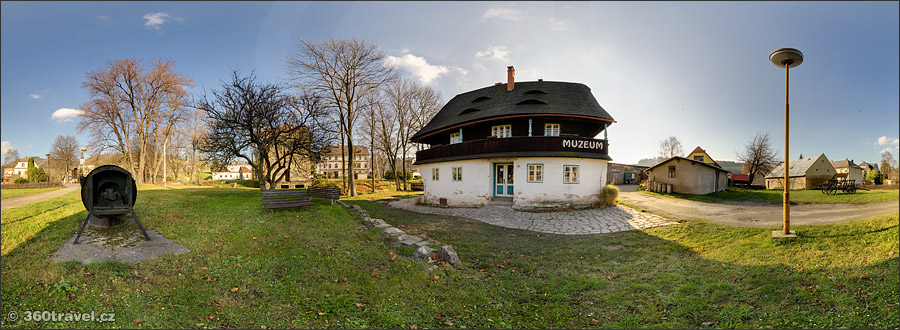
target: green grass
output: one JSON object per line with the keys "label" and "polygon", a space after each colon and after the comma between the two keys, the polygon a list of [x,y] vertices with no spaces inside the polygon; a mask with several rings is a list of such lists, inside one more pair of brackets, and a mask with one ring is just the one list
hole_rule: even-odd
{"label": "green grass", "polygon": [[349,201],[404,230],[455,246],[465,266],[426,272],[427,266],[402,257],[410,252],[391,248],[373,231],[365,230],[354,216],[338,205],[268,211],[261,207],[259,192],[245,188],[140,190],[136,210],[145,226],[160,232],[192,251],[131,265],[111,262],[88,264],[50,262],[46,258],[74,233],[86,214],[76,192],[2,214],[2,312],[35,310],[116,312],[117,321],[113,324],[51,322],[39,323],[1,321],[3,328],[228,328],[412,328],[703,328],[703,322],[717,322],[717,328],[895,328],[898,322],[898,214],[823,226],[794,226],[800,237],[794,240],[771,240],[771,229],[737,228],[688,220],[677,226],[604,235],[560,236],[503,228],[465,219],[408,212],[365,200]]}
{"label": "green grass", "polygon": [[[789,192],[791,202],[799,204],[864,204],[898,200],[898,190],[859,190],[853,194],[840,192],[834,195],[826,195],[817,190],[798,190]],[[783,190],[756,190],[733,187],[728,187],[728,191],[710,193],[705,195],[683,194],[678,193],[664,194],[646,191],[640,191],[643,193],[661,196],[704,202],[750,201],[780,204],[783,200]]]}
{"label": "green grass", "polygon": [[41,188],[19,189],[4,189],[0,190],[0,199],[4,199],[34,194],[49,191],[57,190],[63,187],[51,187],[49,188]]}

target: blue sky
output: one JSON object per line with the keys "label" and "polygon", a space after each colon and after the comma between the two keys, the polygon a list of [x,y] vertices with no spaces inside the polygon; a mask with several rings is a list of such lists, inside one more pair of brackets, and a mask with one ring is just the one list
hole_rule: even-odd
{"label": "blue sky", "polygon": [[610,153],[615,162],[632,163],[657,154],[659,142],[672,134],[679,138],[686,154],[699,145],[717,160],[735,160],[735,153],[758,132],[770,132],[780,156],[783,152],[784,71],[767,61],[770,51],[789,46],[803,51],[806,61],[791,72],[791,159],[824,153],[832,160],[880,161],[880,151],[890,149],[897,160],[900,102],[900,20],[898,2],[556,2],[349,2],[327,3],[281,2],[3,2],[0,25],[2,96],[0,104],[3,149],[18,148],[20,156],[44,156],[57,135],[75,135],[83,145],[90,142],[86,133],[77,133],[74,113],[88,98],[81,86],[85,73],[103,66],[105,61],[133,58],[149,61],[155,58],[174,59],[178,71],[194,79],[193,95],[217,87],[233,67],[253,71],[264,80],[285,81],[284,60],[295,51],[298,38],[316,40],[347,36],[377,43],[405,73],[440,90],[445,101],[460,93],[505,81],[507,64],[516,66],[517,81],[544,80],[581,82],[589,86],[600,104],[619,122],[609,128]]}

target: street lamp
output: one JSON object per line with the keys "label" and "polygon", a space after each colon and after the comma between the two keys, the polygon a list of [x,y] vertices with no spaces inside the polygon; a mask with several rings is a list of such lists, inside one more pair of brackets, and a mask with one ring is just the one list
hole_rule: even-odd
{"label": "street lamp", "polygon": [[789,103],[788,99],[789,93],[789,68],[799,66],[803,60],[803,55],[799,50],[791,48],[782,48],[772,52],[769,57],[770,61],[776,66],[785,68],[785,140],[784,175],[784,181],[783,186],[784,190],[783,201],[783,231],[772,231],[773,238],[790,237],[796,237],[796,233],[790,230],[790,201],[789,188],[790,184],[789,177]]}
{"label": "street lamp", "polygon": [[47,165],[45,171],[48,181],[49,184],[50,180],[50,166],[51,168],[50,159],[50,155],[49,153],[44,155],[48,156],[47,157]]}

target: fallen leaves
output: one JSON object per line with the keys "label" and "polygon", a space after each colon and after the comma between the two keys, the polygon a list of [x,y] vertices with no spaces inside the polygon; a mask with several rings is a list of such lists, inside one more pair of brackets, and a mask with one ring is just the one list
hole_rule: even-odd
{"label": "fallen leaves", "polygon": [[433,278],[435,280],[439,280],[440,278],[440,276],[436,275],[434,275]]}
{"label": "fallen leaves", "polygon": [[240,288],[234,287],[229,290],[232,292],[237,292],[239,289]]}

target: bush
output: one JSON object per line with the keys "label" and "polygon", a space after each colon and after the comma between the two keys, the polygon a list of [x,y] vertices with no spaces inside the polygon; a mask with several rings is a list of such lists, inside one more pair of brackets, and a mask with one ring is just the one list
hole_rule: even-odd
{"label": "bush", "polygon": [[602,188],[600,194],[600,207],[606,207],[615,206],[616,202],[619,192],[619,188],[611,184],[608,184]]}
{"label": "bush", "polygon": [[[384,179],[387,180],[393,180],[394,178],[394,172],[392,171],[386,171],[384,175]],[[408,180],[412,179],[412,173],[408,171],[406,171],[406,179]]]}
{"label": "bush", "polygon": [[310,187],[331,188],[335,188],[339,189],[342,187],[336,182],[318,178],[313,180],[310,184]]}
{"label": "bush", "polygon": [[29,183],[28,179],[22,177],[18,177],[11,182],[14,184],[24,184]]}

